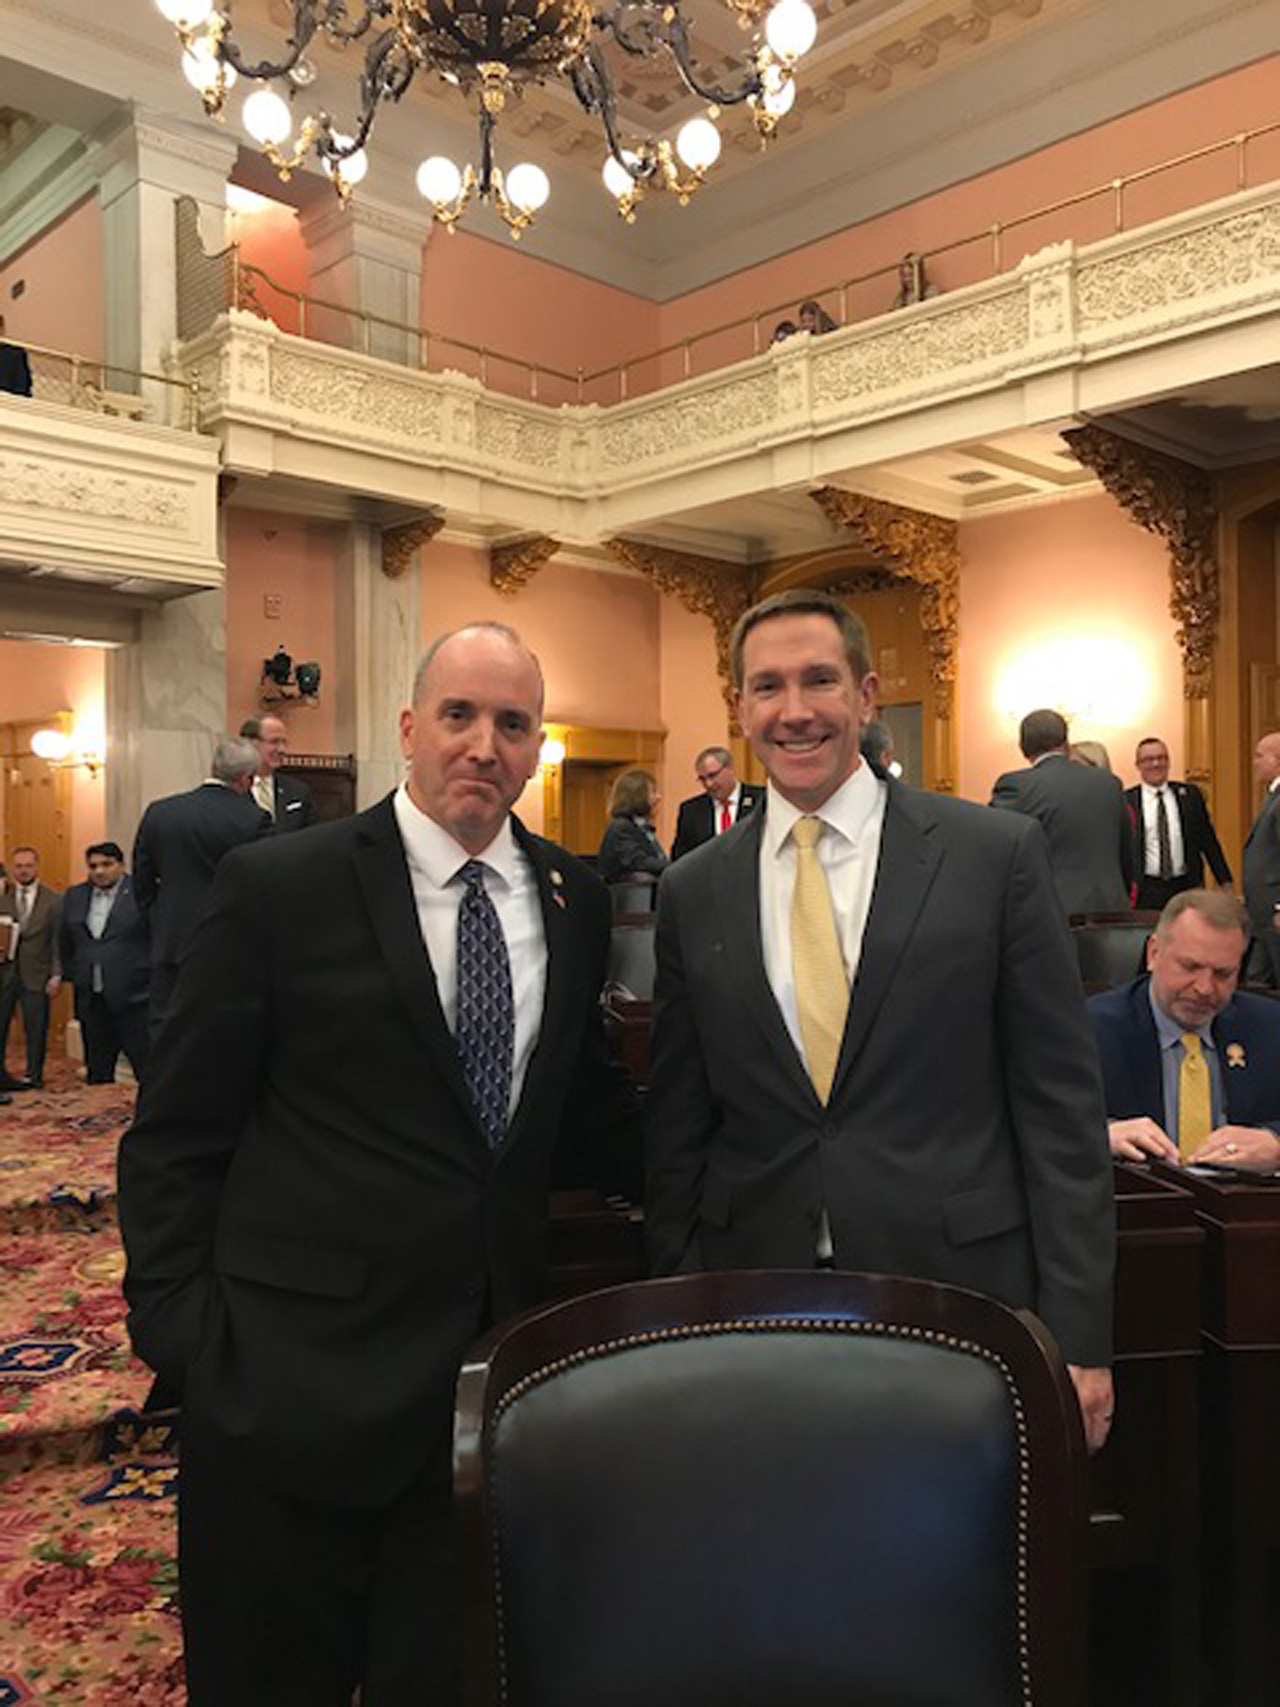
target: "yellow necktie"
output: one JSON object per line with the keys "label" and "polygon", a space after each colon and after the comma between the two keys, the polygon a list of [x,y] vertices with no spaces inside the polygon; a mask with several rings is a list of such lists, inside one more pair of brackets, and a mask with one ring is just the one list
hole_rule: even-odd
{"label": "yellow necktie", "polygon": [[268,776],[258,776],[255,780],[253,786],[253,793],[256,802],[262,810],[274,817],[274,787],[272,778]]}
{"label": "yellow necktie", "polygon": [[821,1102],[827,1103],[836,1069],[849,1001],[849,989],[827,882],[815,848],[824,826],[819,818],[801,817],[792,828],[791,837],[796,849],[796,872],[791,917],[793,971],[800,1027],[808,1073]]}
{"label": "yellow necktie", "polygon": [[1209,1135],[1212,1128],[1211,1099],[1209,1066],[1204,1054],[1200,1036],[1193,1032],[1184,1032],[1181,1037],[1184,1052],[1179,1071],[1178,1146],[1180,1159],[1187,1159]]}

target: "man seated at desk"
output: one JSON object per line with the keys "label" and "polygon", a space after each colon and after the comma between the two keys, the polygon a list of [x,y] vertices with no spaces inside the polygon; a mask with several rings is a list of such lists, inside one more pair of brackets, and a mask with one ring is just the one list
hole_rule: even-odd
{"label": "man seated at desk", "polygon": [[1148,975],[1089,1000],[1102,1068],[1112,1154],[1119,1159],[1206,1163],[1261,1172],[1280,1169],[1280,1002],[1236,990],[1250,929],[1244,906],[1231,894],[1195,889],[1176,894],[1164,908],[1148,948]]}

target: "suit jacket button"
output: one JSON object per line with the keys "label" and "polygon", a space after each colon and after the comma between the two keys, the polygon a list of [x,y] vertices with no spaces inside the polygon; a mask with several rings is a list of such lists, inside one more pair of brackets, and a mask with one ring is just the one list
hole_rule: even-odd
{"label": "suit jacket button", "polygon": [[836,1139],[839,1135],[839,1128],[834,1122],[826,1122],[822,1128],[822,1136],[827,1139]]}

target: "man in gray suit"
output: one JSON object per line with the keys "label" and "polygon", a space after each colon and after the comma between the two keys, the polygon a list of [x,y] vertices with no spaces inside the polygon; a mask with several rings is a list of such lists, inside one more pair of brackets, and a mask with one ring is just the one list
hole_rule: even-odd
{"label": "man in gray suit", "polygon": [[1054,881],[1064,914],[1127,910],[1130,906],[1133,876],[1133,829],[1121,785],[1112,773],[1072,761],[1068,755],[1068,729],[1065,719],[1055,710],[1042,709],[1029,712],[1020,725],[1019,744],[1029,766],[1001,775],[994,784],[991,805],[1038,819],[1047,837]]}
{"label": "man in gray suit", "polygon": [[769,777],[768,806],[668,869],[659,893],[653,1081],[649,1100],[646,1221],[655,1271],[826,1266],[919,1276],[971,1288],[1038,1311],[1058,1339],[1080,1396],[1090,1444],[1100,1446],[1111,1420],[1110,1337],[1115,1208],[1099,1072],[1069,934],[1056,904],[1042,832],[1028,819],[922,793],[878,775],[859,756],[859,728],[876,701],[866,627],[834,596],[799,588],[763,601],[741,618],[730,649],[742,725]]}
{"label": "man in gray suit", "polygon": [[1253,769],[1267,791],[1245,844],[1243,859],[1243,893],[1254,934],[1250,973],[1259,982],[1272,988],[1280,987],[1280,730],[1264,734],[1255,749]]}

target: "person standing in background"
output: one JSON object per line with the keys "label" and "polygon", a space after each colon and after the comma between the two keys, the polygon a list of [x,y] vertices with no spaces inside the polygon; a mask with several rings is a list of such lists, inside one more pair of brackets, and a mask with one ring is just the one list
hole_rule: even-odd
{"label": "person standing in background", "polygon": [[76,1017],[81,1027],[87,1083],[114,1083],[118,1056],[123,1052],[138,1083],[142,1081],[147,1055],[151,955],[148,917],[137,905],[120,845],[106,840],[89,846],[85,853],[88,881],[69,887],[63,899],[60,940],[63,977],[73,985]]}
{"label": "person standing in background", "polygon": [[[19,846],[12,850],[9,865],[12,884],[0,898],[0,912],[16,922],[17,936],[8,962],[0,971],[0,1087],[6,1090],[42,1087],[51,1003],[61,984],[59,929],[62,896],[39,881],[39,857],[35,847]],[[9,1030],[14,1011],[21,1007],[26,1051],[26,1078],[16,1078],[8,1073],[5,1060]]]}

